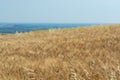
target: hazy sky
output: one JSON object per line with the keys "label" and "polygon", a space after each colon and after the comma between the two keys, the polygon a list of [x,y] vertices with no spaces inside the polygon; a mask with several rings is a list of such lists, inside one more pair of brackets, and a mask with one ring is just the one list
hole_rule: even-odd
{"label": "hazy sky", "polygon": [[44,22],[51,23],[49,22],[56,23],[92,23],[120,23],[120,0],[0,0],[0,22],[36,22]]}

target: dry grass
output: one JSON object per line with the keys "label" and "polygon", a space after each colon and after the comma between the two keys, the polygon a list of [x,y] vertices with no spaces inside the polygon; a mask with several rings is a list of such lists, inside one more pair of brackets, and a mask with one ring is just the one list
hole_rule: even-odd
{"label": "dry grass", "polygon": [[27,33],[14,34],[14,35],[10,34],[6,35],[0,35],[0,80],[120,80],[120,25],[113,25],[109,26],[105,26],[85,28],[79,28],[71,29],[59,30],[39,31]]}

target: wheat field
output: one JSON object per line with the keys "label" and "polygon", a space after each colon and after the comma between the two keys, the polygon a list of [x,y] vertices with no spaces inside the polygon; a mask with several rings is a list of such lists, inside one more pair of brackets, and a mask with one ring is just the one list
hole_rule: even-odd
{"label": "wheat field", "polygon": [[0,80],[120,80],[120,25],[107,25],[103,26],[83,27],[79,28],[65,29],[38,31],[22,33],[0,35]]}

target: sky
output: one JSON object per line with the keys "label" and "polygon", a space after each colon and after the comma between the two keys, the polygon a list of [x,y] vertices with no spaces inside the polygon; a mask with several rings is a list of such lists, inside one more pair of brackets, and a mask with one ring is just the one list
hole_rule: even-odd
{"label": "sky", "polygon": [[0,0],[0,22],[8,22],[25,23],[120,23],[120,0]]}

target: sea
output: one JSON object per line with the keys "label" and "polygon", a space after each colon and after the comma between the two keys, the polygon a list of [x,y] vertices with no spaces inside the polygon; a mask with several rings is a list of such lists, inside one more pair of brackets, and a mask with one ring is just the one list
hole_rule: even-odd
{"label": "sea", "polygon": [[86,24],[76,23],[77,24],[73,23],[75,24],[69,23],[0,23],[0,34],[15,34],[16,32],[19,33],[29,32],[37,30],[44,30],[55,29],[59,29],[70,28],[83,27],[83,26],[86,27],[94,25],[100,25],[98,24],[88,24],[90,23]]}

